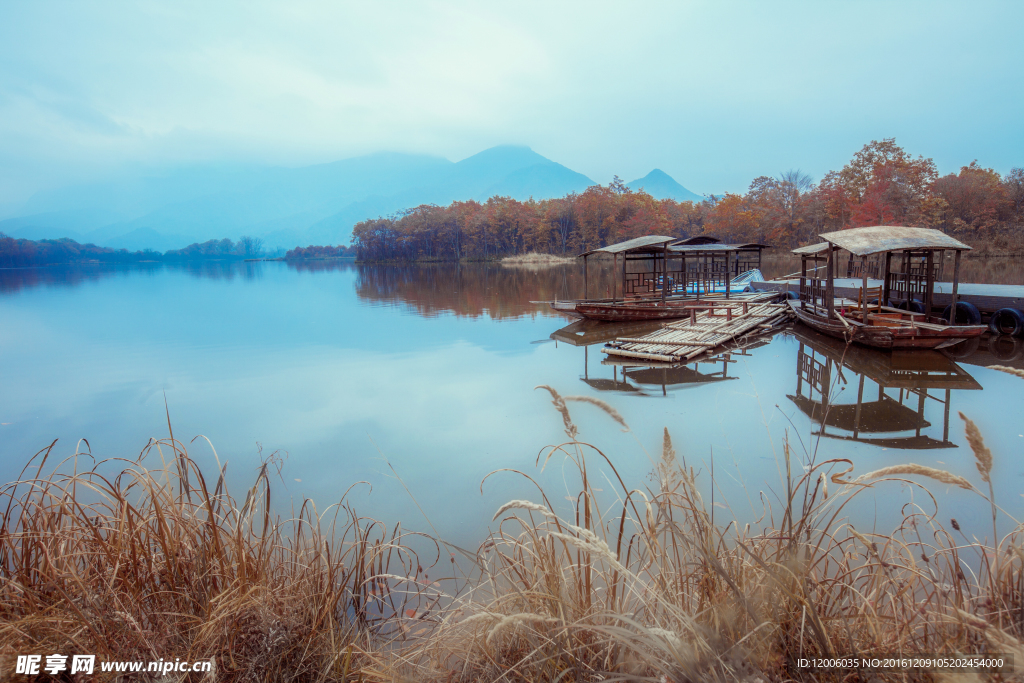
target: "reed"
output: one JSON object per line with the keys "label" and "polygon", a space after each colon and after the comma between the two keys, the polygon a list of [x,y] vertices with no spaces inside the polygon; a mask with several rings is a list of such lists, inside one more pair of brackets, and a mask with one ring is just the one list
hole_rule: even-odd
{"label": "reed", "polygon": [[[948,530],[934,513],[912,504],[900,526],[886,534],[856,530],[845,519],[847,505],[873,488],[908,482],[928,495],[927,481],[982,492],[967,479],[910,463],[856,476],[847,460],[810,459],[805,468],[787,466],[782,497],[754,525],[723,519],[701,494],[702,478],[680,457],[666,428],[651,482],[640,488],[621,479],[611,456],[581,437],[569,406],[587,402],[627,429],[623,416],[601,403],[566,396],[545,385],[563,421],[565,438],[538,453],[537,467],[562,458],[578,475],[578,494],[568,514],[560,514],[540,485],[534,500],[512,500],[496,508],[496,531],[470,554],[471,570],[429,582],[405,532],[357,514],[345,500],[321,514],[309,500],[287,521],[271,515],[272,460],[263,466],[240,504],[227,493],[219,464],[213,487],[182,444],[172,438],[151,444],[137,459],[120,463],[118,476],[106,478],[99,465],[80,472],[75,460],[2,489],[4,516],[0,532],[0,652],[94,652],[112,659],[146,660],[168,655],[214,660],[217,681],[723,681],[858,680],[848,670],[800,668],[800,658],[852,655],[1017,654],[1017,677],[1024,668],[1024,553],[1019,525],[1005,538],[982,541],[955,519]],[[985,484],[999,459],[983,443],[975,424],[964,421]],[[931,671],[865,672],[863,680],[934,680]],[[609,473],[616,492],[601,491],[591,482],[596,464]],[[31,468],[44,471],[52,444]],[[784,443],[787,464],[798,456]]]}
{"label": "reed", "polygon": [[[78,453],[43,476],[25,476],[29,470],[44,472],[55,445],[41,451],[23,472],[23,478],[0,490],[0,579],[0,649],[4,681],[14,670],[13,657],[19,653],[93,653],[106,660],[154,661],[169,656],[195,661],[213,660],[213,681],[264,681],[355,680],[369,650],[390,637],[394,614],[404,609],[408,596],[392,593],[382,576],[394,565],[416,566],[416,559],[403,546],[400,530],[389,530],[375,520],[359,517],[344,501],[321,514],[308,499],[288,521],[270,516],[272,459],[263,464],[240,505],[225,489],[226,466],[217,469],[212,487],[183,444],[171,438],[149,444],[136,460],[102,463],[81,471],[90,453]],[[110,479],[103,474],[112,464],[120,473]]]}
{"label": "reed", "polygon": [[552,254],[545,254],[533,252],[519,255],[507,256],[501,259],[501,264],[506,266],[519,267],[524,267],[530,269],[543,268],[553,266],[572,264],[576,262],[575,258],[560,256]]}
{"label": "reed", "polygon": [[[579,473],[580,490],[570,517],[559,516],[542,489],[535,501],[513,500],[497,509],[498,531],[480,547],[480,576],[472,590],[453,602],[429,637],[407,649],[397,672],[413,680],[508,681],[587,681],[591,680],[718,681],[859,680],[846,670],[800,668],[799,658],[853,655],[1016,654],[1019,677],[1024,629],[1024,561],[1019,526],[1008,537],[990,544],[966,538],[958,521],[950,521],[959,538],[915,505],[891,534],[861,533],[844,521],[844,509],[853,499],[894,479],[925,489],[928,480],[980,492],[970,481],[948,472],[913,464],[894,466],[852,478],[848,461],[811,461],[805,472],[786,481],[786,498],[778,509],[767,508],[757,530],[715,518],[701,494],[694,470],[679,462],[669,432],[665,429],[662,457],[654,468],[655,484],[641,489],[629,487],[618,476],[613,463],[600,449],[581,440],[566,397],[545,386],[563,419],[566,441],[548,447],[537,459],[567,458]],[[596,459],[611,471],[620,488],[610,506],[589,483],[588,462]],[[865,672],[864,680],[936,680],[930,670]],[[966,428],[985,483],[993,464],[971,422]],[[828,480],[840,488],[828,495]],[[973,674],[964,680],[986,680]]]}

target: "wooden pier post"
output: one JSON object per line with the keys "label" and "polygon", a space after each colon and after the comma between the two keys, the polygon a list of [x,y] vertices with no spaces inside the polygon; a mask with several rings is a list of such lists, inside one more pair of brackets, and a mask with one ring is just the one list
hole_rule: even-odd
{"label": "wooden pier post", "polygon": [[890,290],[890,277],[892,252],[886,252],[885,257],[885,263],[883,277],[883,285],[882,300],[880,303],[884,306],[889,306]]}
{"label": "wooden pier post", "polygon": [[588,279],[588,271],[587,262],[588,256],[584,254],[584,294],[583,299],[586,300],[589,298]]}
{"label": "wooden pier post", "polygon": [[668,244],[667,242],[663,244],[662,261],[662,286],[661,290],[663,303],[665,302],[668,286]]}
{"label": "wooden pier post", "polygon": [[[807,254],[801,254],[801,274],[799,288],[800,309],[806,310],[806,305],[808,288],[807,281]],[[786,288],[788,294],[788,282]]]}
{"label": "wooden pier post", "polygon": [[927,250],[926,255],[925,269],[926,267],[924,302],[926,318],[932,314],[932,306],[934,286],[933,263],[934,250]]}
{"label": "wooden pier post", "polygon": [[962,250],[955,250],[953,281],[952,286],[952,297],[951,310],[949,323],[952,327],[956,325],[956,314],[958,299],[958,286],[961,257]]}
{"label": "wooden pier post", "polygon": [[834,318],[833,312],[834,302],[834,269],[835,263],[834,255],[836,248],[830,242],[827,249],[827,255],[826,270],[827,276],[825,296],[826,316],[829,320]]}
{"label": "wooden pier post", "polygon": [[730,254],[727,250],[725,253],[725,275],[726,297],[727,301],[730,297],[730,287],[731,283],[729,263]]}
{"label": "wooden pier post", "polygon": [[862,282],[863,312],[862,322],[867,325],[868,297],[868,270],[867,255],[861,256]]}
{"label": "wooden pier post", "polygon": [[905,299],[908,312],[910,309],[911,294],[910,289],[910,258],[908,250],[903,250],[903,271],[905,292]]}

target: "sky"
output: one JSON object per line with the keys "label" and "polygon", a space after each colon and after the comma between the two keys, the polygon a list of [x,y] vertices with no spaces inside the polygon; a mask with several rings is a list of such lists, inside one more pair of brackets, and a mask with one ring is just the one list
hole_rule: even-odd
{"label": "sky", "polygon": [[498,144],[520,144],[605,184],[616,175],[628,181],[659,167],[696,193],[743,192],[754,177],[799,168],[816,179],[841,167],[868,141],[892,137],[911,154],[933,158],[942,174],[974,161],[1003,173],[1024,164],[1024,41],[1020,41],[1024,2],[591,2],[474,2],[0,2],[0,208],[15,206],[39,190],[145,169],[216,162],[301,166],[382,151],[425,153],[456,161]]}

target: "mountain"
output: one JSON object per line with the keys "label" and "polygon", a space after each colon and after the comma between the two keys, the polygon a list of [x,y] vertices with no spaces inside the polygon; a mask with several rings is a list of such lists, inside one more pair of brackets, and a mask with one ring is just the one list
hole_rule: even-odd
{"label": "mountain", "polygon": [[689,190],[677,182],[670,176],[659,169],[654,169],[644,177],[627,183],[628,187],[634,190],[644,189],[649,194],[657,199],[672,199],[676,201],[687,201],[698,202],[703,201],[703,197]]}
{"label": "mountain", "polygon": [[151,228],[138,228],[129,232],[105,241],[104,246],[116,249],[125,249],[130,252],[141,251],[148,249],[161,252],[180,248],[192,242],[178,235],[165,235]]}
{"label": "mountain", "polygon": [[548,198],[583,191],[594,181],[523,146],[496,146],[455,163],[437,156],[394,153],[381,153],[301,168],[263,167],[247,165],[214,165],[135,173],[109,181],[42,192],[29,199],[20,217],[0,222],[0,230],[12,236],[36,239],[66,237],[116,248],[165,250],[181,248],[191,243],[249,234],[263,237],[268,248],[348,243],[354,223],[427,203],[445,205],[457,200],[484,200],[493,195],[510,196],[519,200]]}

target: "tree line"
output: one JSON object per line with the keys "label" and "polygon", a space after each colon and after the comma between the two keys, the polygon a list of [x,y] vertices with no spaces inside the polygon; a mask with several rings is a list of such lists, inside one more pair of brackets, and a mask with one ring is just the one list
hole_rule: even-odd
{"label": "tree line", "polygon": [[910,155],[891,138],[866,144],[841,170],[829,172],[818,182],[798,170],[753,179],[746,193],[711,196],[700,202],[659,200],[643,191],[633,191],[617,178],[607,186],[596,185],[560,198],[522,201],[496,195],[485,202],[457,201],[447,206],[422,205],[388,217],[365,220],[354,226],[352,245],[361,261],[488,259],[531,252],[571,255],[636,237],[655,234],[682,237],[710,234],[729,242],[757,241],[787,248],[816,241],[818,233],[867,225],[910,225],[936,228],[972,243],[1010,237],[1020,242],[1024,234],[1024,170],[1014,167],[1006,177],[975,162],[941,178],[932,159]]}
{"label": "tree line", "polygon": [[0,233],[0,267],[17,267],[88,262],[113,263],[168,262],[210,259],[238,259],[259,257],[263,252],[263,239],[244,235],[236,243],[230,239],[212,240],[202,243],[194,243],[182,249],[163,252],[148,250],[130,252],[125,249],[114,249],[93,244],[81,244],[69,238],[38,240],[17,239]]}
{"label": "tree line", "polygon": [[340,246],[320,246],[296,247],[286,252],[285,259],[289,260],[310,259],[325,259],[355,256],[355,250],[349,247],[338,245]]}

